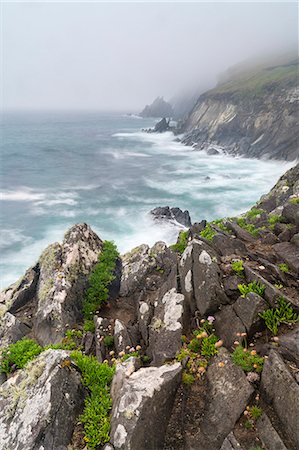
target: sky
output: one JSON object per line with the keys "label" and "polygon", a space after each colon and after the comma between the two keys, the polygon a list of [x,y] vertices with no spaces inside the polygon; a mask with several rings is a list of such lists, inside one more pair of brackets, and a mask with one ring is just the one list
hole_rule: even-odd
{"label": "sky", "polygon": [[1,76],[2,108],[26,110],[61,110],[138,111],[158,95],[168,99],[181,92],[196,89],[203,90],[214,86],[220,73],[238,62],[275,52],[284,52],[295,48],[298,43],[298,3],[279,2],[189,3],[170,2],[166,3],[142,2],[133,3],[61,2],[3,2],[1,8],[2,71]]}

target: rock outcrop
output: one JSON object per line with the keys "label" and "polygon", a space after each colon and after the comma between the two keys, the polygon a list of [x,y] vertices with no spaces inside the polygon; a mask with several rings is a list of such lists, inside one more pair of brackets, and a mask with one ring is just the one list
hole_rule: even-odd
{"label": "rock outcrop", "polygon": [[154,118],[173,117],[173,109],[171,105],[162,98],[164,97],[157,97],[150,105],[146,105],[142,112],[140,114],[141,117],[152,117]]}
{"label": "rock outcrop", "polygon": [[189,212],[187,210],[183,211],[179,208],[166,206],[167,207],[157,207],[150,211],[151,215],[153,215],[155,220],[164,221],[164,220],[169,221],[174,223],[178,223],[184,226],[185,227],[190,228],[191,226],[191,220]]}

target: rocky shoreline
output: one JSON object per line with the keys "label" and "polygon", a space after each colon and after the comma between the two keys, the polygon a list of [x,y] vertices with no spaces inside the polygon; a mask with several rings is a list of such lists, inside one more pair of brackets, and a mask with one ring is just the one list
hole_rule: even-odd
{"label": "rocky shoreline", "polygon": [[[224,450],[283,449],[294,450],[299,447],[298,423],[299,419],[299,297],[298,288],[299,266],[299,164],[283,176],[268,194],[243,216],[210,222],[191,223],[189,213],[167,207],[154,212],[158,220],[174,219],[186,227],[172,247],[160,241],[152,247],[142,245],[120,257],[85,224],[75,225],[66,233],[62,244],[52,244],[43,252],[38,262],[18,281],[3,291],[0,298],[1,376],[0,397],[0,445],[2,449],[29,450],[45,449],[74,450],[88,449],[123,450]],[[30,354],[24,366],[14,345],[30,340]],[[103,302],[91,297],[90,289],[95,285],[103,294]],[[91,382],[96,373],[97,383]]]}

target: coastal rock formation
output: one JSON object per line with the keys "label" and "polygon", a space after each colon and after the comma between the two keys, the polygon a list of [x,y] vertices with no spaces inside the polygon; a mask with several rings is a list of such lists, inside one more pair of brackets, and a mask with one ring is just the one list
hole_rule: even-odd
{"label": "coastal rock formation", "polygon": [[209,151],[213,148],[235,155],[240,154],[250,157],[267,157],[273,159],[294,160],[299,158],[298,147],[298,123],[297,116],[299,95],[298,78],[298,59],[281,66],[276,66],[241,74],[231,79],[211,90],[201,95],[186,120],[181,123],[177,133],[185,133],[184,142],[197,148]]}
{"label": "coastal rock formation", "polygon": [[161,118],[166,117],[170,118],[173,117],[173,109],[171,105],[162,98],[164,97],[157,97],[150,105],[146,105],[142,112],[140,114],[141,117],[146,117]]}
{"label": "coastal rock formation", "polygon": [[189,212],[187,210],[183,211],[179,208],[175,207],[164,206],[166,207],[157,207],[150,211],[151,215],[155,217],[153,219],[161,221],[166,220],[171,222],[176,223],[176,222],[188,228],[191,227],[191,220]]}

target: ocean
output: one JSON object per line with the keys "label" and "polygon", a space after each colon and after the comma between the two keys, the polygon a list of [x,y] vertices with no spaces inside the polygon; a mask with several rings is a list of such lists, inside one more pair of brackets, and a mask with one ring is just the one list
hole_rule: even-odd
{"label": "ocean", "polygon": [[33,265],[44,248],[52,242],[61,241],[66,230],[75,223],[88,222],[101,238],[115,241],[121,253],[125,252],[142,243],[153,244],[159,240],[174,242],[178,233],[178,226],[154,222],[148,212],[155,207],[167,205],[189,210],[193,222],[231,216],[244,212],[275,184],[277,180],[292,164],[279,162],[235,158],[223,155],[209,156],[177,142],[175,136],[169,132],[159,135],[142,132],[141,129],[153,126],[156,120],[121,114],[87,113],[36,113],[10,113],[2,115],[1,128],[0,185],[1,190],[0,205],[1,234],[0,239],[0,276],[2,288],[17,280],[27,268]]}

